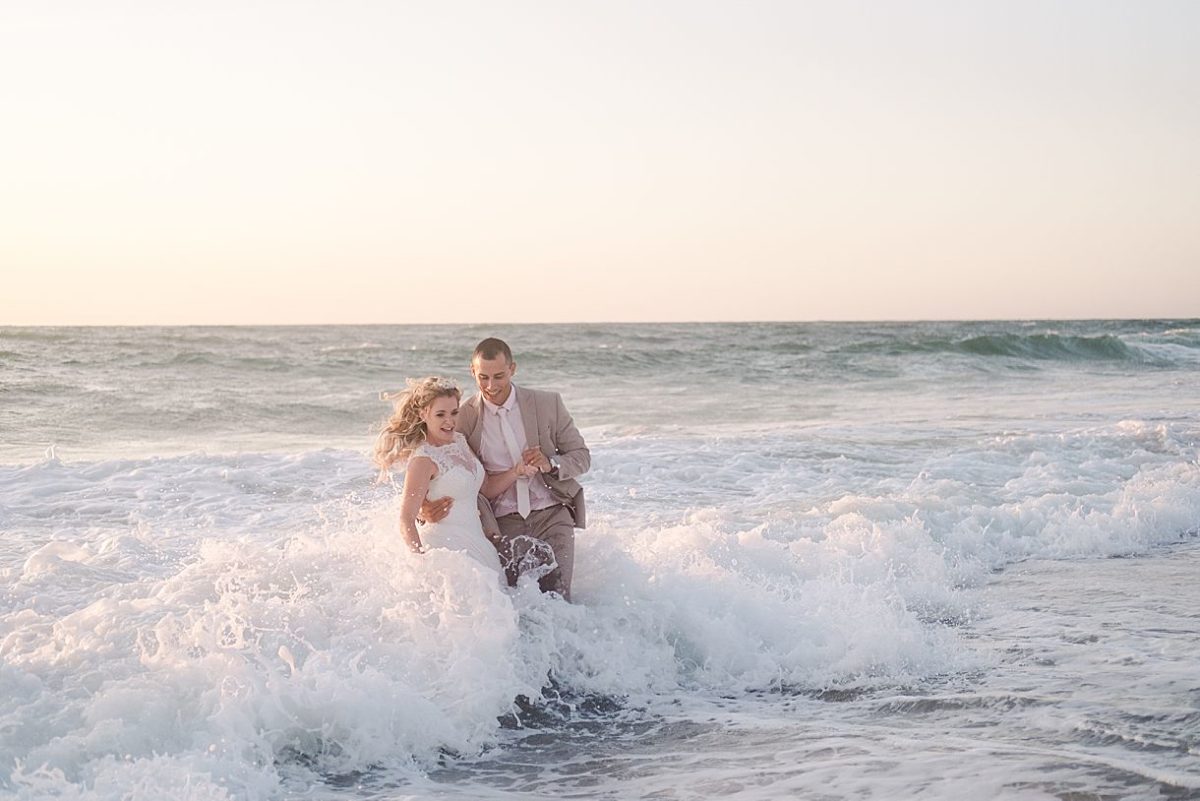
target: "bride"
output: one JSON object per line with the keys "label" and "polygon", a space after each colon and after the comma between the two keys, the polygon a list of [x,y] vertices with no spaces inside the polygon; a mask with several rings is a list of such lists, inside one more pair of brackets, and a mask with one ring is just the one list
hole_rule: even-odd
{"label": "bride", "polygon": [[[400,515],[401,532],[408,546],[419,554],[429,547],[462,551],[483,565],[503,575],[499,554],[483,533],[478,514],[477,497],[481,491],[489,500],[498,497],[518,479],[537,472],[538,467],[522,464],[501,473],[488,474],[456,428],[461,393],[457,386],[443,378],[433,376],[410,382],[407,389],[397,395],[384,397],[395,402],[394,413],[382,427],[375,446],[375,462],[386,476],[395,463],[406,460]],[[418,522],[419,507],[427,495],[431,501],[449,496],[453,501],[447,516],[435,524]]]}

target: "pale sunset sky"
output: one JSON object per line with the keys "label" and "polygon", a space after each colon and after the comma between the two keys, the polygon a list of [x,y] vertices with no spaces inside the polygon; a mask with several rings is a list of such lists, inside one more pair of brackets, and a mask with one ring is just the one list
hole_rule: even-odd
{"label": "pale sunset sky", "polygon": [[1200,317],[1200,3],[1191,0],[931,2],[534,2],[5,0],[0,6],[0,324],[231,324],[1180,317]]}

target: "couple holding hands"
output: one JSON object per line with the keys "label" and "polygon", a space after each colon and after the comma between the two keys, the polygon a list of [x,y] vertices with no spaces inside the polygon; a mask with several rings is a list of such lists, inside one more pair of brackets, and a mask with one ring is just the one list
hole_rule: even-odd
{"label": "couple holding hands", "polygon": [[396,401],[394,413],[383,426],[375,445],[375,463],[387,474],[396,463],[405,464],[399,526],[408,546],[419,552],[431,546],[463,551],[487,567],[503,574],[511,586],[523,572],[538,571],[540,588],[570,600],[574,557],[574,528],[583,528],[586,522],[583,490],[575,479],[590,468],[590,452],[558,393],[516,387],[511,381],[517,366],[507,343],[491,337],[476,345],[470,367],[480,392],[460,405],[461,391],[451,382],[435,376],[409,382],[407,390],[385,399]]}

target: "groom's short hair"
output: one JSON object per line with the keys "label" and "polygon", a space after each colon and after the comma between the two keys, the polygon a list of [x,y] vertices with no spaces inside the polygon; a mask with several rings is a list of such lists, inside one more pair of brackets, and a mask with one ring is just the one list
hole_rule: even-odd
{"label": "groom's short hair", "polygon": [[476,346],[472,356],[472,362],[476,359],[489,360],[495,359],[502,354],[505,358],[507,363],[512,364],[514,361],[511,349],[505,342],[497,338],[486,338]]}

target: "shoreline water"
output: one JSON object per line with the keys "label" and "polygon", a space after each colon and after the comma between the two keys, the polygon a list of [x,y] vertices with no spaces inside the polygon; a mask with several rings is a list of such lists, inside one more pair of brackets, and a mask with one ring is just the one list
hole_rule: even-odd
{"label": "shoreline water", "polygon": [[[450,554],[416,563],[396,546],[392,490],[376,484],[365,452],[384,409],[376,394],[410,375],[446,371],[466,386],[465,355],[479,327],[200,331],[116,332],[0,340],[0,426],[10,434],[0,446],[0,694],[0,789],[21,798],[116,798],[138,786],[147,798],[522,798],[565,786],[582,797],[778,797],[784,795],[1038,798],[1196,796],[1194,758],[1200,751],[1200,702],[1184,671],[1196,642],[1195,536],[1200,514],[1200,322],[741,326],[511,327],[522,382],[562,390],[594,453],[586,482],[593,525],[579,534],[578,605],[554,604],[529,587],[495,595]],[[537,699],[528,729],[502,726],[519,695]],[[561,698],[541,696],[548,675]],[[1172,628],[1149,597],[1179,619]]]}

